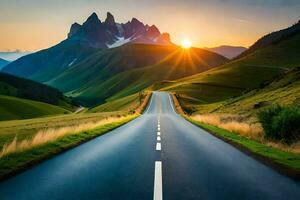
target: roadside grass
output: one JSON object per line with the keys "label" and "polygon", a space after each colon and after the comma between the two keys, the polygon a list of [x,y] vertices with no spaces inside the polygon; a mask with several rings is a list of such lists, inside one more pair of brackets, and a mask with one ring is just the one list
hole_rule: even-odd
{"label": "roadside grass", "polygon": [[254,153],[269,159],[294,170],[300,175],[300,155],[295,153],[282,151],[279,149],[269,146],[248,138],[231,132],[221,128],[216,127],[216,126],[205,124],[187,117],[188,120],[197,125],[212,132],[213,134],[222,138],[228,141],[238,144]]}
{"label": "roadside grass", "polygon": [[14,139],[14,140],[9,143],[4,144],[1,152],[0,153],[0,158],[15,153],[27,150],[46,143],[54,141],[62,137],[69,135],[77,134],[86,131],[117,121],[122,121],[129,117],[124,117],[116,118],[110,117],[112,118],[106,118],[96,122],[91,122],[64,127],[58,128],[47,129],[41,130],[34,135],[33,137],[20,140],[17,139],[17,135]]}
{"label": "roadside grass", "polygon": [[103,112],[101,113],[89,113],[71,114],[55,116],[39,118],[30,119],[22,120],[18,120],[0,121],[0,148],[2,149],[3,145],[12,141],[16,136],[20,140],[30,138],[38,132],[42,130],[49,129],[57,129],[62,127],[73,126],[80,124],[92,122],[96,122],[103,119],[112,117],[116,117],[125,116],[127,113],[119,112]]}
{"label": "roadside grass", "polygon": [[137,117],[137,115],[133,115],[133,116],[122,118],[119,120],[105,124],[97,128],[90,130],[86,131],[82,131],[76,134],[72,134],[61,137],[56,140],[48,142],[42,145],[34,146],[30,149],[10,154],[5,156],[0,159],[0,179],[3,179],[15,174],[43,161],[44,160],[60,153],[78,145],[92,139],[120,126]]}
{"label": "roadside grass", "polygon": [[[196,125],[200,127],[205,129],[217,137],[231,144],[239,149],[256,158],[271,167],[280,172],[293,178],[300,179],[300,150],[298,142],[292,146],[289,146],[264,140],[260,132],[260,128],[254,127],[254,129],[257,133],[256,135],[251,133],[251,125],[245,123],[241,123],[236,120],[236,123],[225,125],[223,125],[227,123],[221,121],[219,116],[207,117],[200,118],[187,115],[180,105],[180,103],[174,94],[172,94],[172,98],[175,105],[176,111],[180,114],[186,119]],[[241,132],[245,134],[240,135]]]}
{"label": "roadside grass", "polygon": [[260,124],[256,123],[250,124],[245,122],[239,121],[240,120],[235,117],[237,116],[228,115],[212,114],[209,114],[205,115],[199,115],[191,116],[190,118],[196,121],[199,121],[203,123],[219,127],[246,137],[257,140],[261,140],[263,137],[263,130]]}

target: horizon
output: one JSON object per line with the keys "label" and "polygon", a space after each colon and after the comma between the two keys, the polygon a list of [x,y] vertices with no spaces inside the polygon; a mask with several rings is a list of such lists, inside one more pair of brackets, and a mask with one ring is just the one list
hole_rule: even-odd
{"label": "horizon", "polygon": [[[269,1],[253,0],[255,1],[243,0],[238,2],[237,0],[214,0],[209,2],[201,1],[189,0],[184,3],[176,0],[171,2],[170,0],[156,1],[149,2],[144,0],[137,3],[133,0],[125,2],[118,0],[108,2],[92,0],[87,2],[81,0],[71,1],[59,1],[61,0],[39,2],[35,0],[30,0],[25,3],[14,0],[10,1],[3,1],[0,10],[0,24],[1,28],[0,49],[1,52],[12,51],[18,49],[22,51],[36,51],[47,48],[56,44],[65,39],[72,24],[76,22],[82,24],[93,12],[97,13],[100,20],[104,21],[106,17],[106,12],[111,12],[114,16],[117,23],[125,23],[134,17],[145,24],[156,25],[161,32],[167,32],[171,34],[171,39],[175,44],[179,45],[184,38],[188,38],[194,47],[215,47],[225,45],[249,47],[262,36],[271,32],[288,27],[296,23],[300,19],[300,15],[296,12],[300,9],[300,3],[295,0],[282,1],[284,0]],[[126,4],[126,9],[121,9],[124,8],[123,4]],[[152,14],[155,9],[155,15]]]}

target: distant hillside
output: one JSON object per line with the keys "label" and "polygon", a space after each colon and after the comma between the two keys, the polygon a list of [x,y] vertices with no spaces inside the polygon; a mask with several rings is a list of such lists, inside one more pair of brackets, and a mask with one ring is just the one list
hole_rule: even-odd
{"label": "distant hillside", "polygon": [[0,121],[6,120],[27,119],[51,115],[66,114],[71,112],[63,108],[49,104],[36,101],[28,100],[10,96],[6,96],[0,95]]}
{"label": "distant hillside", "polygon": [[168,82],[154,85],[157,88],[163,88],[163,90],[174,91],[186,98],[190,102],[194,101],[196,104],[203,103],[209,103],[221,101],[230,97],[238,96],[247,91],[257,88],[263,87],[267,82],[293,68],[300,65],[300,33],[298,33],[265,47],[262,47],[247,55],[221,66],[203,73],[188,77],[172,82]]}
{"label": "distant hillside", "polygon": [[240,58],[253,52],[257,50],[268,46],[274,44],[278,43],[281,41],[289,38],[300,33],[300,21],[297,23],[288,28],[270,33],[261,38],[256,42],[246,51],[239,56],[239,58]]}
{"label": "distant hillside", "polygon": [[8,64],[10,64],[8,63],[10,62],[0,58],[0,72],[1,70],[1,69],[7,65]]}
{"label": "distant hillside", "polygon": [[[184,50],[178,47],[164,47],[161,49],[156,46],[146,45],[131,45],[122,48],[129,48],[134,52],[136,48],[143,49],[144,51],[149,51],[154,48],[162,52],[165,52],[165,57],[160,61],[155,64],[143,65],[138,65],[134,68],[128,68],[119,73],[110,72],[114,65],[107,65],[104,69],[99,68],[97,72],[93,71],[93,65],[89,66],[84,64],[76,66],[79,68],[92,69],[89,71],[85,71],[86,78],[80,81],[80,87],[69,92],[68,94],[73,96],[80,100],[89,104],[97,104],[102,103],[109,99],[114,99],[133,94],[146,88],[156,82],[166,80],[172,80],[198,73],[223,64],[228,61],[227,59],[219,55],[209,51],[195,48],[188,50]],[[59,87],[64,82],[64,78],[50,83],[54,86]],[[134,60],[131,58],[124,64]],[[139,58],[139,54],[132,54]],[[98,76],[94,76],[94,74],[99,74]],[[78,75],[82,73],[74,73]],[[144,52],[139,50],[140,53]]]}
{"label": "distant hillside", "polygon": [[219,54],[229,59],[235,58],[236,57],[242,53],[247,50],[247,48],[239,46],[228,46],[224,45],[222,46],[211,48],[206,48],[206,49]]}
{"label": "distant hillside", "polygon": [[74,64],[84,58],[93,53],[96,49],[89,47],[87,47],[79,43],[75,43],[71,41],[64,41],[59,44],[48,49],[42,50],[37,52],[20,58],[4,67],[1,72],[3,72],[11,74],[40,82],[45,82],[55,77]]}
{"label": "distant hillside", "polygon": [[6,74],[4,73],[0,73],[0,95],[12,96],[27,99],[38,101],[46,103],[63,107],[71,110],[73,109],[72,100],[66,97],[59,91],[58,90],[48,86],[29,80],[13,76],[13,75]]}

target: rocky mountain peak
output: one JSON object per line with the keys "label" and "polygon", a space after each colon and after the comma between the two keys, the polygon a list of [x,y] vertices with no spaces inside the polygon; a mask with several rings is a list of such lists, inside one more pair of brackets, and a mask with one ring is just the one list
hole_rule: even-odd
{"label": "rocky mountain peak", "polygon": [[109,12],[107,12],[107,16],[105,22],[106,24],[111,26],[115,25],[115,20],[113,15]]}
{"label": "rocky mountain peak", "polygon": [[68,34],[68,38],[70,38],[71,37],[79,31],[81,27],[81,25],[75,22],[75,23],[72,24],[70,30],[70,32]]}
{"label": "rocky mountain peak", "polygon": [[94,11],[87,19],[85,23],[83,24],[91,24],[100,23],[98,22],[102,23],[101,22],[96,13]]}

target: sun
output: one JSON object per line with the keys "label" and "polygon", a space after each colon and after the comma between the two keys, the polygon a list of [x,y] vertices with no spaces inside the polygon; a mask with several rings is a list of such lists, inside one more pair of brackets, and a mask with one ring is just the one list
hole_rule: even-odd
{"label": "sun", "polygon": [[192,44],[190,40],[188,39],[183,39],[181,43],[182,47],[186,49],[187,49],[191,48]]}

